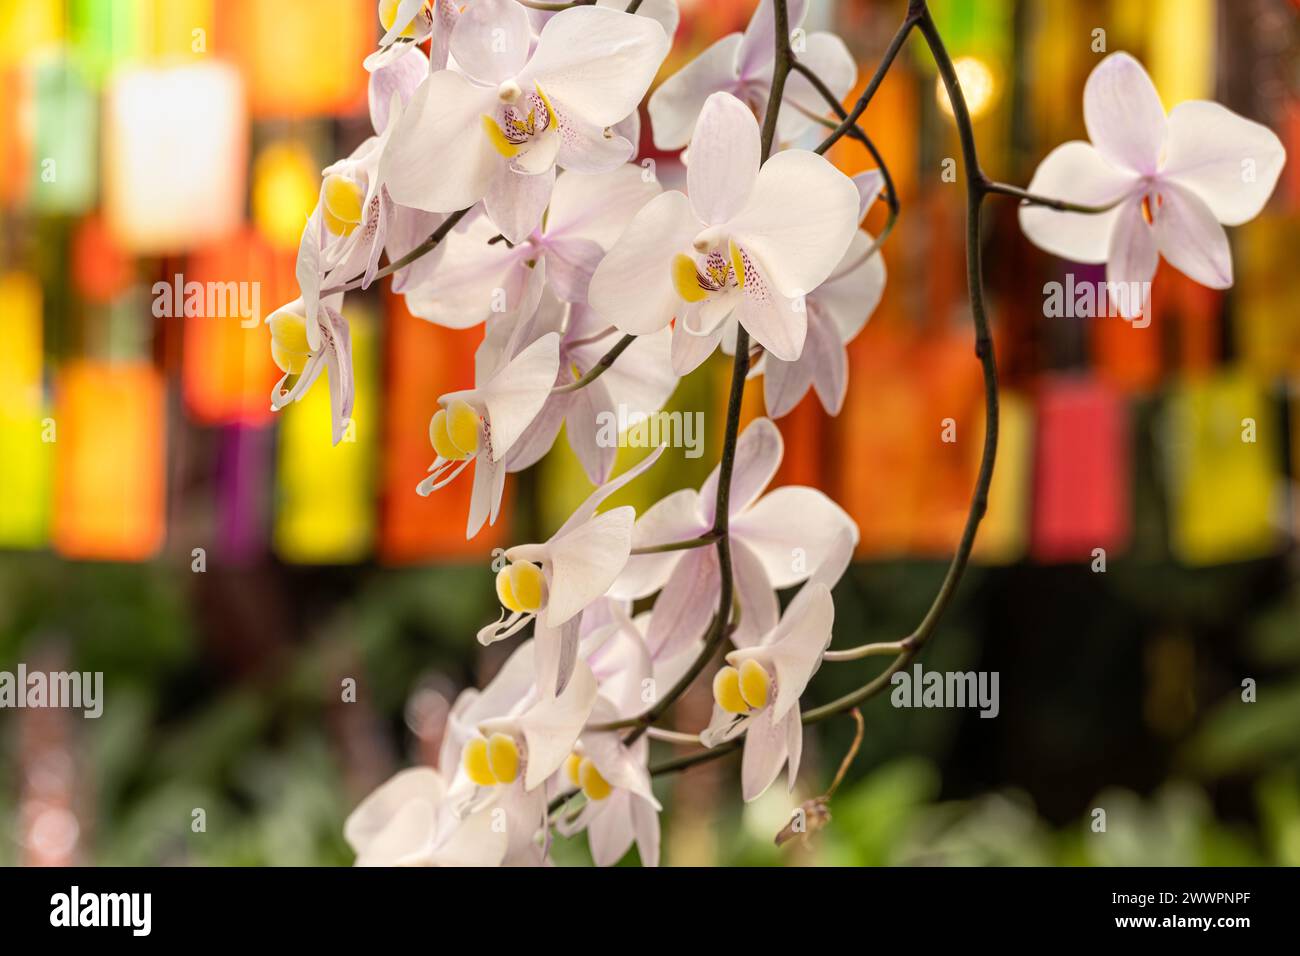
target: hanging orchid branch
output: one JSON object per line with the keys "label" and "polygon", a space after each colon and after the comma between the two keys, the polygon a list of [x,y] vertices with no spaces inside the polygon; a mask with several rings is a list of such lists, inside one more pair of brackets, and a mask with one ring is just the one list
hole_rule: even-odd
{"label": "hanging orchid branch", "polygon": [[[478,631],[480,644],[516,639],[518,647],[486,688],[466,690],[452,707],[437,767],[402,771],[356,808],[344,831],[362,864],[544,863],[552,834],[586,832],[597,864],[616,863],[635,842],[645,865],[659,861],[659,807],[650,779],[742,749],[741,795],[756,800],[783,771],[794,788],[806,726],[849,712],[858,731],[829,788],[802,809],[820,827],[865,733],[859,709],[932,641],[965,572],[988,499],[999,435],[997,369],[982,283],[981,207],[989,194],[1019,199],[1021,226],[1039,246],[1083,262],[1120,250],[1109,270],[1148,281],[1159,253],[1207,285],[1231,280],[1219,221],[1245,221],[1271,193],[1283,155],[1273,134],[1210,103],[1166,118],[1142,69],[1121,54],[1103,60],[1085,92],[1085,112],[1098,144],[1069,143],[1049,155],[1026,190],[989,179],[980,167],[969,108],[926,2],[914,0],[861,95],[845,110],[857,67],[837,36],[814,32],[796,59],[790,38],[807,9],[804,2],[760,0],[746,31],[723,38],[658,86],[647,105],[656,146],[686,152],[687,191],[666,190],[635,161],[640,106],[678,26],[675,0],[634,0],[623,9],[591,2],[380,0],[383,37],[366,61],[374,136],[323,173],[319,202],[304,230],[296,268],[302,296],[269,316],[273,357],[285,374],[272,396],[276,408],[298,399],[328,372],[334,441],[342,440],[353,402],[350,339],[342,297],[390,274],[414,316],[454,329],[482,328],[472,387],[440,396],[428,426],[434,459],[417,492],[432,495],[473,467],[467,538],[499,518],[506,474],[527,469],[550,450],[562,429],[595,489],[545,541],[513,545],[492,557],[501,614]],[[913,30],[926,41],[952,105],[965,173],[967,286],[985,404],[984,445],[967,518],[943,582],[919,625],[905,638],[830,651],[835,613],[831,590],[846,571],[859,538],[855,521],[822,492],[793,485],[767,490],[784,452],[778,419],[813,389],[829,415],[841,411],[847,388],[847,344],[861,329],[885,290],[880,248],[902,209],[891,172],[860,120]],[[675,491],[643,512],[604,503],[659,462],[664,444],[614,478],[620,433],[660,413],[677,383],[721,348],[733,357],[719,462],[701,488]],[[821,662],[850,663],[887,656],[886,668],[840,699],[803,711],[802,697]],[[660,724],[703,674],[711,673],[713,716],[697,733]],[[822,155],[844,136],[860,141],[877,165],[849,179]],[[767,415],[740,429],[745,382],[761,373]],[[1226,189],[1225,177],[1246,151],[1261,172],[1247,187]],[[891,214],[874,239],[860,228],[866,209],[881,197]],[[650,765],[650,741],[699,749]],[[831,130],[814,151],[791,146],[819,124]],[[1126,126],[1158,115],[1167,127],[1156,136]],[[1118,95],[1141,106],[1112,119],[1106,105]],[[634,616],[632,602],[654,598],[651,610]]]}

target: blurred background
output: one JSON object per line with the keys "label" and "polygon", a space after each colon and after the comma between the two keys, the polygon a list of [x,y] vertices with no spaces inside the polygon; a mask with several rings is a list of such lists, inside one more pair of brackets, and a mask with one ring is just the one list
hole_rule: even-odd
{"label": "blurred background", "polygon": [[[362,60],[381,34],[372,0],[0,0],[0,669],[104,671],[106,706],[97,721],[70,710],[0,710],[0,864],[349,864],[341,821],[361,797],[398,768],[435,759],[447,707],[461,688],[488,680],[514,642],[483,651],[473,634],[497,613],[490,549],[547,536],[590,487],[564,441],[533,471],[510,479],[501,522],[466,543],[467,480],[424,500],[413,492],[433,457],[426,430],[438,394],[467,385],[479,331],[451,332],[412,318],[386,288],[348,296],[359,392],[350,440],[331,448],[325,386],[276,417],[267,406],[275,379],[266,330],[237,316],[158,314],[154,282],[250,283],[262,316],[294,296],[293,256],[324,167],[370,134]],[[1001,712],[893,709],[884,695],[867,705],[865,745],[832,804],[833,823],[806,846],[773,847],[792,805],[825,789],[854,734],[847,716],[809,732],[799,790],[741,805],[734,757],[660,781],[668,864],[1300,864],[1300,587],[1293,497],[1300,468],[1300,165],[1300,5],[1290,0],[934,0],[932,5],[971,101],[985,170],[1022,186],[1051,147],[1082,134],[1081,88],[1101,53],[1124,49],[1143,59],[1166,103],[1211,97],[1279,132],[1293,157],[1265,214],[1231,233],[1237,283],[1227,294],[1200,288],[1162,264],[1148,322],[1044,317],[1044,282],[1097,279],[1100,271],[1051,259],[1021,237],[1012,200],[988,201],[986,264],[1003,384],[1003,431],[990,511],[960,595],[923,660],[928,669],[999,671]],[[897,179],[904,214],[884,249],[889,276],[884,302],[854,344],[846,410],[830,420],[812,395],[780,423],[788,450],[777,482],[820,486],[850,510],[863,532],[858,562],[837,590],[837,645],[899,638],[915,626],[937,588],[964,517],[983,434],[980,380],[965,303],[961,184],[942,177],[956,138],[923,43],[911,42],[863,120]],[[702,481],[717,453],[728,362],[716,359],[680,385],[669,408],[704,411],[711,437],[702,460],[674,455],[636,484],[632,504]],[[840,32],[867,75],[902,17],[903,2],[817,1],[806,27]],[[750,0],[681,0],[682,22],[663,76],[750,17]],[[823,667],[809,693],[818,702],[860,685],[880,662]],[[702,685],[676,708],[677,727],[703,726],[711,700]],[[850,173],[874,165],[847,140],[832,155]],[[654,151],[646,127],[642,148],[671,183],[681,169]],[[581,837],[556,847],[562,862],[588,862]],[[761,388],[749,388],[746,414],[761,414]],[[1107,810],[1107,834],[1092,832],[1093,809]]]}

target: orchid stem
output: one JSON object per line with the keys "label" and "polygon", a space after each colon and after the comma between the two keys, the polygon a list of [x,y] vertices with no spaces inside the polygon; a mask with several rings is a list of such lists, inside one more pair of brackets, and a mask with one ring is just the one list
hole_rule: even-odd
{"label": "orchid stem", "polygon": [[718,542],[718,537],[714,532],[710,531],[696,538],[656,545],[634,548],[630,551],[632,555],[643,555],[685,550],[706,546]]}
{"label": "orchid stem", "polygon": [[562,394],[576,391],[581,389],[599,377],[612,366],[617,359],[635,340],[636,336],[632,335],[625,335],[607,352],[600,358],[594,366],[574,382],[555,387],[551,390],[551,394]]}
{"label": "orchid stem", "polygon": [[[434,249],[473,207],[468,208],[451,213],[443,222],[426,240],[398,259],[377,270],[373,278],[378,279],[385,277],[409,265]],[[320,293],[321,298],[336,294],[355,290],[361,288],[364,277],[358,277],[341,285],[328,288]]]}
{"label": "orchid stem", "polygon": [[1026,204],[1047,207],[1055,210],[1089,214],[1101,214],[1114,208],[1121,200],[1100,206],[1077,204],[1062,200],[1038,195],[1016,186],[991,180],[981,176],[976,186],[984,193],[1009,196],[1021,199]]}

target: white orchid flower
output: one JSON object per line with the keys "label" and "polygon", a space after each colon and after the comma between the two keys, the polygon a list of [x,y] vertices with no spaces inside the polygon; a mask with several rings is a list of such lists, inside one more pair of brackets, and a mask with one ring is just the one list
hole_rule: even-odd
{"label": "white orchid flower", "polygon": [[1233,285],[1232,258],[1223,225],[1239,225],[1255,217],[1270,197],[1286,158],[1284,148],[1274,132],[1211,101],[1185,101],[1166,115],[1152,82],[1141,64],[1126,53],[1114,53],[1102,60],[1089,76],[1084,92],[1084,117],[1091,143],[1073,140],[1056,148],[1039,164],[1028,191],[1085,205],[1114,207],[1099,215],[1056,211],[1044,206],[1022,205],[1019,212],[1022,229],[1032,242],[1052,254],[1080,263],[1107,263],[1107,280],[1132,294],[1119,295],[1118,307],[1125,318],[1135,318],[1142,310],[1160,257],[1200,284],[1219,290]]}
{"label": "white orchid flower", "polygon": [[[775,54],[774,32],[775,18],[772,0],[761,0],[744,33],[733,33],[717,41],[658,87],[647,104],[656,146],[664,151],[681,148],[691,140],[704,103],[714,92],[729,92],[746,105],[757,117],[765,114],[770,96]],[[805,36],[806,46],[798,52],[799,60],[813,69],[840,101],[853,88],[857,75],[856,62],[839,36],[826,32],[815,32]],[[827,106],[818,92],[801,73],[791,72],[786,81],[777,128],[778,141],[789,142],[805,132],[814,122],[811,117],[825,113]],[[800,29],[808,9],[808,0],[791,0],[788,6],[790,31]]]}
{"label": "white orchid flower", "polygon": [[710,95],[701,114],[688,171],[689,197],[671,190],[650,201],[633,219],[592,277],[588,300],[600,316],[626,333],[645,334],[657,331],[677,317],[674,333],[674,371],[684,375],[708,357],[722,337],[731,313],[762,347],[788,362],[801,355],[807,328],[801,298],[825,280],[846,251],[857,225],[858,194],[852,182],[820,155],[799,149],[778,153],[760,166],[760,132],[752,113],[728,92]]}
{"label": "white orchid flower", "polygon": [[354,385],[349,326],[339,311],[343,296],[338,295],[317,303],[314,319],[309,319],[306,305],[301,297],[273,311],[265,320],[271,334],[271,357],[284,374],[271,391],[271,409],[276,411],[302,398],[324,371],[328,371],[331,400],[331,422],[332,442],[336,445],[343,439],[351,416],[354,398]]}
{"label": "white orchid flower", "polygon": [[462,819],[454,814],[445,800],[447,788],[440,774],[427,766],[400,771],[365,798],[348,817],[344,825],[344,836],[356,854],[355,866],[497,866],[502,862],[507,849],[505,829],[493,827],[489,812],[471,813]]}
{"label": "white orchid flower", "polygon": [[540,696],[519,713],[482,720],[475,733],[461,747],[456,774],[448,794],[449,802],[463,815],[503,810],[508,840],[506,862],[529,858],[537,833],[546,827],[548,796],[546,782],[568,759],[597,699],[596,680],[585,663],[578,660],[565,690],[557,695]]}
{"label": "white orchid flower", "polygon": [[496,523],[506,472],[502,458],[526,430],[546,401],[558,370],[558,336],[552,333],[536,340],[506,362],[477,372],[475,388],[442,395],[429,427],[430,440],[438,456],[416,491],[425,496],[454,480],[472,460],[476,466],[467,527],[467,538],[474,538],[485,522]]}
{"label": "white orchid flower", "polygon": [[[378,43],[378,49],[368,55],[363,62],[364,69],[373,73],[390,64],[428,39],[433,31],[435,0],[378,0],[378,17],[385,32]],[[445,0],[439,0],[435,3],[442,13],[444,8],[450,8],[451,16],[455,17],[456,5]]]}
{"label": "white orchid flower", "polygon": [[478,640],[485,645],[510,637],[534,620],[536,683],[540,693],[561,693],[571,676],[578,658],[581,612],[606,594],[628,561],[636,512],[628,505],[597,514],[596,510],[608,497],[653,465],[663,453],[662,445],[636,465],[614,479],[596,488],[549,540],[540,544],[517,545],[503,552],[508,564],[499,570],[495,586],[503,608],[499,620],[479,630]]}
{"label": "white orchid flower", "polygon": [[[649,741],[643,735],[629,747],[624,745],[619,732],[587,732],[564,763],[562,782],[564,789],[580,790],[587,800],[575,817],[557,822],[557,830],[568,837],[586,829],[593,860],[598,867],[612,866],[622,858],[635,841],[643,866],[658,866],[660,851],[659,813],[663,808],[652,792],[648,765]],[[618,711],[601,697],[592,713],[592,721],[597,723],[613,719]]]}
{"label": "white orchid flower", "polygon": [[[731,486],[729,528],[730,548],[740,620],[732,640],[739,646],[750,646],[777,623],[779,612],[776,590],[792,587],[810,577],[826,561],[840,535],[847,533],[856,544],[858,529],[847,513],[821,491],[802,486],[785,486],[763,494],[783,458],[783,439],[770,419],[758,418],[738,438]],[[634,555],[609,593],[618,599],[636,599],[661,589],[649,626],[646,643],[655,659],[674,657],[683,647],[701,639],[716,611],[721,579],[715,547]],[[685,489],[670,494],[645,511],[636,524],[632,542],[635,549],[694,539],[712,531],[719,471],[716,467],[699,491]]]}
{"label": "white orchid flower", "polygon": [[635,111],[670,46],[661,28],[649,19],[591,5],[561,11],[547,22],[533,47],[528,13],[512,0],[475,0],[460,16],[450,38],[450,50],[457,69],[436,71],[424,81],[401,118],[380,167],[396,202],[433,212],[452,212],[484,199],[487,212],[502,229],[526,236],[539,223],[550,198],[556,166],[589,173],[616,168],[632,157],[633,145],[610,129]]}
{"label": "white orchid flower", "polygon": [[[872,249],[874,239],[869,233],[858,229],[832,275],[805,299],[808,329],[804,350],[795,362],[786,362],[766,352],[759,361],[764,379],[764,397],[768,416],[775,419],[785,415],[795,407],[810,388],[814,388],[827,414],[839,415],[847,392],[849,367],[846,347],[862,330],[883,296],[886,275],[883,257]],[[883,178],[877,170],[852,177],[860,196],[860,218],[877,198],[883,186]]]}
{"label": "white orchid flower", "polygon": [[745,733],[742,763],[742,795],[748,803],[767,790],[785,764],[789,764],[788,783],[793,790],[802,749],[802,728],[799,698],[820,665],[824,652],[831,642],[835,608],[827,586],[816,581],[802,589],[774,629],[755,646],[731,651],[726,658],[728,664],[716,673],[713,682],[714,706],[712,721],[699,737],[708,748]]}
{"label": "white orchid flower", "polygon": [[515,236],[507,243],[496,239],[501,225],[485,216],[476,217],[462,232],[454,232],[442,243],[442,261],[420,285],[407,288],[407,304],[412,314],[449,328],[471,328],[519,302],[535,263],[545,262],[550,288],[565,302],[585,302],[591,274],[637,211],[661,191],[654,179],[646,181],[640,167],[625,164],[611,171],[595,174],[567,171],[558,177],[544,224],[523,237]]}
{"label": "white orchid flower", "polygon": [[[634,425],[660,410],[679,382],[670,365],[671,330],[637,337],[614,364],[581,388],[569,391],[553,391],[524,438],[511,450],[506,469],[512,473],[532,466],[549,451],[563,425],[569,442],[593,485],[607,481],[617,458],[620,430]],[[561,303],[547,290],[534,318],[533,336],[554,330],[560,334],[560,360],[556,386],[571,384],[593,368],[619,340],[619,332],[605,324],[587,305]]]}

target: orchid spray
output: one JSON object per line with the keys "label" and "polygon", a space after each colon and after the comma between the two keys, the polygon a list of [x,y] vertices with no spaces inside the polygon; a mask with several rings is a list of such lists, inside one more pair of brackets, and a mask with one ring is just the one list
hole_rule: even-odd
{"label": "orchid spray", "polygon": [[[1090,141],[1065,143],[1045,158],[1027,190],[991,179],[980,165],[971,117],[956,71],[925,0],[913,0],[860,97],[847,110],[839,101],[857,83],[855,64],[838,36],[801,31],[807,0],[759,0],[748,27],[717,42],[660,85],[646,106],[660,148],[685,148],[686,190],[664,189],[637,156],[644,99],[671,46],[679,18],[675,0],[380,0],[383,40],[367,60],[373,137],[323,173],[318,206],[304,228],[297,269],[301,295],[269,316],[272,356],[285,374],[271,398],[275,409],[298,399],[327,373],[338,442],[355,401],[344,297],[389,275],[415,316],[480,338],[470,389],[443,395],[430,410],[431,467],[411,488],[430,495],[453,481],[473,481],[467,537],[499,517],[505,475],[530,467],[550,449],[562,426],[596,490],[542,542],[513,544],[495,574],[500,617],[482,623],[479,642],[511,641],[513,652],[486,687],[463,691],[451,709],[437,766],[407,769],[372,793],[350,816],[344,833],[364,865],[545,864],[553,835],[585,831],[596,863],[614,864],[635,844],[643,865],[660,860],[660,806],[652,780],[742,748],[741,797],[753,801],[785,771],[793,790],[807,728],[837,715],[852,716],[859,734],[829,788],[794,814],[807,833],[829,822],[831,798],[863,735],[858,705],[882,691],[930,642],[961,581],[988,499],[998,439],[998,375],[981,278],[981,210],[990,195],[1017,199],[1024,233],[1039,247],[1080,262],[1104,263],[1114,281],[1147,283],[1161,256],[1196,281],[1221,289],[1233,281],[1225,229],[1253,218],[1271,194],[1286,156],[1276,135],[1212,102],[1181,103],[1166,113],[1145,70],[1125,53],[1101,59],[1088,82],[1082,106]],[[863,329],[887,282],[879,251],[901,210],[890,169],[859,123],[900,51],[915,32],[933,57],[956,124],[964,169],[967,281],[976,357],[983,371],[986,425],[978,474],[960,541],[930,609],[910,635],[888,642],[834,649],[834,590],[858,544],[858,527],[837,503],[813,488],[769,487],[785,450],[775,420],[813,388],[829,415],[841,410],[850,370],[845,345]],[[628,407],[643,417],[659,411],[676,385],[719,348],[733,358],[720,461],[701,487],[671,493],[646,510],[603,506],[609,496],[657,465],[662,448],[615,476],[613,451],[596,437],[602,420]],[[861,667],[877,656],[889,662],[840,699],[808,707],[802,698],[823,663]],[[705,727],[667,727],[674,703],[702,677],[712,686],[713,716]],[[877,165],[845,176],[823,154],[845,136],[864,145]],[[761,373],[767,415],[740,429],[745,382]],[[874,202],[888,207],[887,227],[874,239],[860,226]],[[683,752],[651,764],[651,743]],[[814,149],[800,148],[819,124],[828,131]]]}

